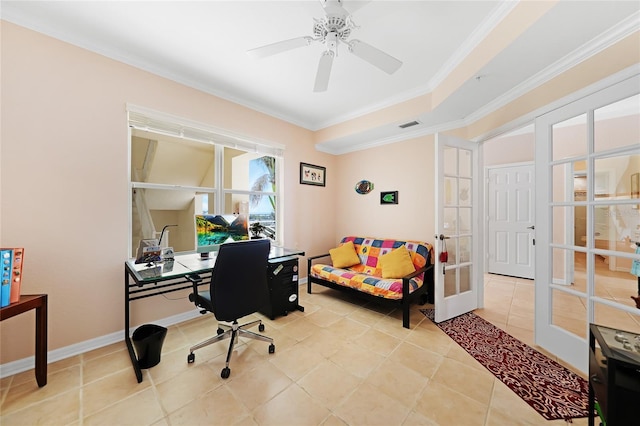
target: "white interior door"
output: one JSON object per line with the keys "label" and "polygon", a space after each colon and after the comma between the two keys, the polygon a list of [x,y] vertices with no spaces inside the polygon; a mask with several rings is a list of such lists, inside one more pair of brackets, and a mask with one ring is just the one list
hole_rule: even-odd
{"label": "white interior door", "polygon": [[487,193],[488,201],[487,205],[488,223],[487,229],[488,249],[488,272],[498,274],[530,279],[534,277],[534,183],[534,164],[527,164],[489,168],[487,174],[488,182]]}
{"label": "white interior door", "polygon": [[[482,168],[478,144],[450,136],[437,134],[436,139],[437,158],[435,176],[437,192],[436,226],[435,285],[434,295],[435,309],[435,321],[440,322],[473,310],[477,308],[483,280],[482,262],[478,262],[479,244],[484,236],[479,220],[482,209],[480,205],[482,187],[479,189],[479,172]],[[441,262],[439,256],[445,242],[448,253],[448,262]]]}
{"label": "white interior door", "polygon": [[[638,332],[640,328],[640,313],[630,296],[637,293],[637,278],[630,273],[631,261],[640,256],[633,254],[633,231],[640,228],[639,202],[640,191],[631,189],[631,178],[640,172],[640,148],[639,142],[640,116],[640,76],[636,76],[536,118],[535,178],[536,182],[536,242],[535,343],[584,372],[588,372],[588,330],[591,322],[617,329]],[[604,172],[614,169],[616,173],[606,173],[606,182],[601,178]],[[613,263],[618,270],[610,270]]]}

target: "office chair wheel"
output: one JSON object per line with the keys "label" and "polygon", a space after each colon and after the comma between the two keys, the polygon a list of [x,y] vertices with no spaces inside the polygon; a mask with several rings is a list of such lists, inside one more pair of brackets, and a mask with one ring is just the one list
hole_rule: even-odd
{"label": "office chair wheel", "polygon": [[224,333],[224,330],[222,328],[218,328],[217,330],[217,334],[219,335]]}
{"label": "office chair wheel", "polygon": [[226,367],[221,370],[221,378],[226,379],[230,376],[230,368]]}
{"label": "office chair wheel", "polygon": [[195,355],[194,353],[190,353],[187,358],[187,361],[189,364],[194,363],[195,359]]}
{"label": "office chair wheel", "polygon": [[261,332],[264,332],[265,328],[264,324],[260,323],[262,324],[259,324],[258,330]]}
{"label": "office chair wheel", "polygon": [[274,344],[270,344],[268,350],[269,350],[269,354],[273,354],[275,351],[275,346]]}

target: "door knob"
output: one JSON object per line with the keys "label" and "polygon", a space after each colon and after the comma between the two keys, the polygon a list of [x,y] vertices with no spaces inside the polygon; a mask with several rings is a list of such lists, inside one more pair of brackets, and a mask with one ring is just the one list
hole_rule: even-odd
{"label": "door knob", "polygon": [[535,230],[535,225],[533,225],[528,227],[526,228],[528,229]]}

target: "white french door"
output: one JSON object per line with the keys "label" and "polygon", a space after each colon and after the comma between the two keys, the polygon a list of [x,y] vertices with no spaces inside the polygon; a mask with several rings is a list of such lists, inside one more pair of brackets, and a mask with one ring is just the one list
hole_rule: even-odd
{"label": "white french door", "polygon": [[[479,292],[483,277],[482,264],[479,260],[479,244],[482,240],[482,227],[479,220],[482,209],[480,205],[482,187],[479,186],[479,172],[482,168],[479,144],[449,136],[436,133],[436,146],[437,158],[435,174],[437,193],[436,221],[435,286],[434,292],[435,312],[435,321],[440,322],[473,310],[479,306]],[[445,243],[447,248],[448,259],[445,263],[440,260],[439,255]]]}
{"label": "white french door", "polygon": [[640,256],[635,254],[634,231],[640,228],[639,191],[633,188],[634,176],[640,176],[640,76],[636,76],[536,118],[535,127],[536,137],[535,166],[536,194],[535,343],[584,372],[588,372],[588,329],[591,322],[636,333],[640,331],[640,313],[630,296],[638,294],[637,278],[630,273],[631,262]]}
{"label": "white french door", "polygon": [[488,185],[487,194],[488,201],[487,206],[488,222],[487,227],[488,251],[488,272],[498,274],[530,279],[534,278],[534,225],[534,165],[530,164],[520,165],[502,166],[489,168],[487,172]]}

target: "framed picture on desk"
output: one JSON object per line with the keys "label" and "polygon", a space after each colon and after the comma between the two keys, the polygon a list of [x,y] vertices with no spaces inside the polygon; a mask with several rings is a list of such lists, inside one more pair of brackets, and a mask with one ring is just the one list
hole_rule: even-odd
{"label": "framed picture on desk", "polygon": [[135,262],[136,264],[152,262],[157,262],[161,261],[161,249],[157,239],[144,239],[140,241],[137,253]]}

